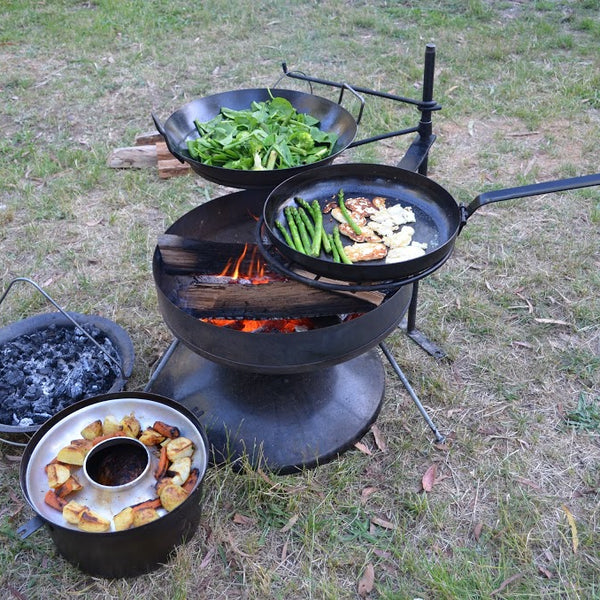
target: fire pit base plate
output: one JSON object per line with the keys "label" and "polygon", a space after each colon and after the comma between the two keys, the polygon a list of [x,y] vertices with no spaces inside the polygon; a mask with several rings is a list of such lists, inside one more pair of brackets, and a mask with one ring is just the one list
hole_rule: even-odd
{"label": "fire pit base plate", "polygon": [[254,469],[260,467],[276,473],[285,474],[327,463],[352,447],[368,430],[379,414],[385,391],[385,371],[379,352],[375,349],[346,362],[306,373],[276,375],[244,372],[209,361],[191,351],[182,343],[174,342],[147,387],[147,391],[172,398],[191,410],[204,426],[209,442],[212,464],[237,463],[244,457]]}

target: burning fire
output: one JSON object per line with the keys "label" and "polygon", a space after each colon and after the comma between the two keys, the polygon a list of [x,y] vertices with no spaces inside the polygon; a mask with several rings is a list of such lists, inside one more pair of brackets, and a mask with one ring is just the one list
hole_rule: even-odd
{"label": "burning fire", "polygon": [[243,251],[237,259],[230,259],[221,273],[218,274],[219,277],[228,277],[232,282],[241,283],[241,282],[256,285],[269,283],[271,279],[266,273],[266,267],[264,263],[257,254],[257,249],[255,246],[249,259],[248,271],[240,276],[240,269],[248,251],[248,244],[246,244]]}
{"label": "burning fire", "polygon": [[[216,326],[229,328],[244,332],[258,332],[265,333],[269,332],[292,333],[304,330],[314,329],[315,325],[313,320],[309,318],[297,319],[232,319],[208,318],[201,320]],[[247,243],[238,259],[230,259],[218,277],[226,277],[231,283],[257,285],[267,284],[277,276],[268,275],[266,265],[257,253],[257,248],[253,247],[246,272],[241,273],[241,266],[246,258],[248,250]]]}

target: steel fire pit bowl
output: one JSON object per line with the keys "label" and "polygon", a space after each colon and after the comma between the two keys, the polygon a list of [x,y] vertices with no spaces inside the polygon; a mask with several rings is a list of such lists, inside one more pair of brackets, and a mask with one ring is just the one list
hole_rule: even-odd
{"label": "steel fire pit bowl", "polygon": [[[0,364],[2,360],[2,347],[14,341],[23,336],[46,331],[51,327],[75,329],[75,325],[66,315],[83,327],[91,326],[112,343],[112,348],[116,353],[114,369],[116,376],[111,385],[105,389],[89,390],[82,389],[82,395],[74,401],[102,393],[111,393],[121,391],[124,387],[133,369],[134,357],[134,351],[132,342],[127,332],[114,322],[102,317],[94,315],[86,315],[72,312],[66,313],[57,312],[37,315],[14,323],[0,329]],[[28,425],[17,425],[6,423],[0,421],[0,433],[20,434],[34,432],[40,427],[40,423]],[[101,356],[103,351],[99,348],[94,350]],[[5,403],[5,397],[0,397],[0,403]]]}
{"label": "steel fire pit bowl", "polygon": [[[176,547],[192,538],[199,524],[203,478],[207,467],[207,440],[201,425],[192,412],[169,398],[144,392],[123,392],[90,398],[70,406],[47,421],[33,436],[25,449],[20,468],[21,492],[38,516],[21,526],[17,532],[25,538],[45,524],[60,554],[87,574],[108,578],[133,577],[155,569],[167,561]],[[114,518],[121,510],[141,502],[157,498],[155,473],[159,459],[160,446],[146,447],[132,437],[113,437],[89,450],[83,465],[70,467],[71,473],[82,484],[82,489],[72,492],[65,498],[86,506],[110,523],[109,529],[101,532],[89,531],[66,521],[62,512],[46,504],[45,497],[50,488],[46,467],[71,440],[82,439],[81,432],[85,426],[97,420],[103,421],[109,414],[119,420],[133,414],[144,431],[158,420],[179,429],[180,437],[192,441],[191,469],[197,469],[197,481],[181,504],[169,511],[161,506],[155,509],[159,518],[127,529],[116,530]],[[134,472],[129,479],[108,483],[96,475],[101,469],[91,463],[97,460],[96,450],[110,452],[113,447],[120,453],[103,465],[125,462],[128,451],[145,458],[147,450],[149,464],[143,463],[139,472]],[[117,464],[116,471],[126,471]],[[129,440],[129,445],[123,445],[123,440]]]}

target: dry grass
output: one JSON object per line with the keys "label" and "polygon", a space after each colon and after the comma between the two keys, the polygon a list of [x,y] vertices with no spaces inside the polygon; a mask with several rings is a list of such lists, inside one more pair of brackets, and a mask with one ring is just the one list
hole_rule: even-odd
{"label": "dry grass", "polygon": [[[286,598],[357,598],[357,584],[369,563],[375,567],[373,599],[600,598],[598,518],[600,448],[598,430],[569,427],[564,417],[577,409],[579,398],[600,403],[600,205],[597,188],[488,205],[474,213],[461,233],[449,263],[421,284],[418,326],[447,352],[447,359],[434,360],[398,330],[386,342],[448,442],[439,446],[390,368],[385,399],[377,425],[387,446],[382,451],[371,432],[362,440],[372,454],[353,451],[315,470],[284,477],[225,467],[210,470],[205,481],[204,515],[199,533],[166,566],[144,578],[112,581],[87,577],[57,556],[47,531],[19,541],[14,529],[33,514],[18,492],[19,448],[0,444],[0,589],[7,598]],[[7,3],[1,33],[0,124],[6,138],[0,142],[0,287],[17,275],[32,277],[69,309],[101,314],[120,323],[133,337],[137,362],[128,389],[142,389],[171,338],[158,312],[150,267],[156,236],[191,208],[226,191],[193,176],[160,181],[153,170],[118,171],[105,168],[106,155],[151,127],[150,111],[166,116],[193,97],[237,87],[269,85],[277,78],[281,59],[312,74],[407,94],[418,94],[424,43],[432,38],[437,43],[436,94],[444,109],[433,116],[436,139],[428,174],[466,204],[483,190],[600,171],[596,142],[600,133],[597,1],[573,2],[332,2],[298,2],[288,18],[279,2],[219,3],[217,9],[191,4],[122,2],[118,11],[108,3]],[[0,324],[8,323],[48,307],[24,287],[0,307]],[[395,163],[407,142],[396,139],[348,151],[343,159]],[[361,133],[370,134],[404,116],[375,104],[369,109]],[[438,476],[431,492],[423,493],[420,479],[433,463]],[[73,42],[61,41],[65,19],[72,25]],[[298,23],[312,22],[309,33]]]}

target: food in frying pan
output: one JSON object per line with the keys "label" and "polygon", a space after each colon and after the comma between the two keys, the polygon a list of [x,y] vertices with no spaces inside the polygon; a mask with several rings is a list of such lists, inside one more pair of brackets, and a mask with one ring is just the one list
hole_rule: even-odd
{"label": "food in frying pan", "polygon": [[[61,513],[66,522],[88,532],[105,532],[111,530],[111,520],[115,531],[119,531],[140,526],[158,519],[165,511],[170,512],[184,501],[195,488],[199,481],[199,469],[191,467],[195,448],[192,440],[182,435],[178,427],[157,420],[144,429],[133,413],[120,419],[108,414],[103,421],[97,420],[86,425],[81,431],[82,438],[72,440],[60,449],[55,457],[45,468],[49,488],[44,497],[45,503]],[[77,493],[84,488],[75,474],[83,466],[86,456],[95,445],[107,439],[124,436],[134,438],[148,446],[154,465],[153,473],[156,480],[156,497],[123,508],[113,515],[103,514],[99,507],[90,506],[77,501]],[[119,485],[132,481],[140,473],[138,468],[130,479],[124,482],[115,478],[113,483],[93,477],[99,483],[106,485]],[[115,469],[115,474],[121,473],[122,469]]]}
{"label": "food in frying pan", "polygon": [[[425,254],[427,244],[413,240],[415,229],[407,224],[417,222],[412,207],[404,207],[397,203],[387,208],[385,198],[379,196],[369,199],[364,197],[344,198],[344,191],[340,189],[335,201],[328,201],[322,209],[319,201],[315,199],[310,204],[300,197],[295,198],[296,206],[290,205],[284,208],[285,223],[276,219],[275,224],[287,244],[295,250],[313,257],[325,256],[336,262],[351,264],[352,263],[385,259],[387,263],[413,259]],[[330,220],[334,225],[330,234],[323,221],[324,215],[330,215]]]}
{"label": "food in frying pan", "polygon": [[193,121],[200,136],[187,142],[188,150],[192,158],[207,165],[240,170],[270,170],[296,167],[313,163],[323,159],[330,155],[338,137],[335,133],[322,131],[319,127],[319,120],[307,113],[299,113],[286,98],[271,96],[270,100],[262,102],[253,101],[247,110],[238,110],[222,107],[218,115],[207,122]]}

